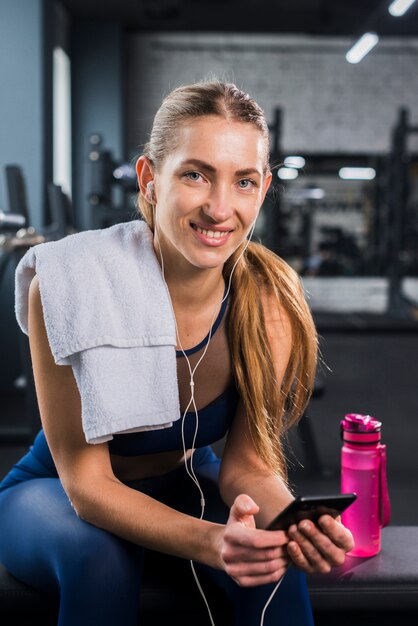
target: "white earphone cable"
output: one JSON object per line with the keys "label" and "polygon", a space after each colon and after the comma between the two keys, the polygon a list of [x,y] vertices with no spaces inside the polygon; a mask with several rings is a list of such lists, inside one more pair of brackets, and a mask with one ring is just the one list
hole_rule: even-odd
{"label": "white earphone cable", "polygon": [[261,615],[260,626],[264,626],[264,619],[266,611],[275,594],[280,586],[283,580],[283,576],[281,577],[277,583],[265,604]]}
{"label": "white earphone cable", "polygon": [[[172,311],[175,323],[177,339],[182,353],[187,363],[190,375],[190,380],[191,396],[188,404],[184,411],[182,418],[182,439],[185,467],[188,474],[195,483],[199,490],[201,499],[201,507],[202,507],[200,519],[203,519],[205,502],[202,490],[193,468],[193,457],[198,429],[198,412],[195,401],[194,390],[194,375],[205,355],[209,346],[212,335],[213,326],[220,307],[228,297],[231,288],[232,278],[236,266],[248,247],[255,228],[255,220],[251,227],[245,246],[236,260],[233,266],[229,277],[228,286],[224,295],[221,301],[217,306],[214,311],[204,351],[195,365],[193,369],[187,356],[182,346],[173,307]],[[192,404],[195,412],[196,424],[191,448],[192,450],[189,462],[190,468],[186,458],[186,450],[184,430],[186,414]],[[162,275],[165,282],[164,263],[161,247],[158,236],[157,241],[160,254]],[[156,228],[158,228],[157,220],[156,222]],[[170,302],[172,307],[171,297]]]}
{"label": "white earphone cable", "polygon": [[[235,268],[245,252],[251,240],[254,230],[256,221],[254,221],[251,227],[244,247],[235,262],[230,273],[227,288],[221,301],[217,306],[214,311],[205,347],[203,352],[193,369],[186,353],[182,345],[172,302],[170,296],[169,298],[175,323],[177,340],[181,351],[187,363],[190,376],[190,383],[191,396],[188,404],[183,412],[181,425],[183,452],[186,472],[196,485],[199,491],[201,508],[200,519],[203,519],[205,507],[205,501],[204,494],[193,467],[193,458],[198,430],[199,421],[198,410],[195,402],[194,389],[194,376],[197,369],[206,354],[212,335],[213,326],[221,306],[228,297],[231,288],[232,278]],[[188,465],[186,456],[187,452],[186,446],[184,429],[186,416],[191,405],[192,405],[195,413],[195,428],[191,448],[191,454]],[[195,570],[193,560],[190,560],[191,568],[198,588],[201,594],[206,606],[211,624],[211,626],[216,626],[207,600]],[[260,626],[264,625],[264,617],[266,610],[283,579],[282,577],[276,585],[265,605],[262,612]],[[162,275],[165,283],[164,263],[162,251],[158,235],[157,233],[157,242],[160,254]],[[155,224],[156,232],[158,229],[158,225],[155,214]]]}

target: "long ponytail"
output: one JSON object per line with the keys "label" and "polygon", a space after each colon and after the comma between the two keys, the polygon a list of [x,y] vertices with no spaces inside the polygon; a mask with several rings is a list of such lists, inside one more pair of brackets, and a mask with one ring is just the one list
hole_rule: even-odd
{"label": "long ponytail", "polygon": [[[317,334],[310,310],[303,295],[298,275],[288,264],[261,244],[250,243],[246,252],[236,266],[232,279],[233,294],[229,317],[229,338],[235,379],[245,406],[251,434],[258,453],[265,463],[286,481],[287,475],[283,447],[283,437],[288,428],[300,418],[312,393],[317,359]],[[292,328],[292,351],[283,380],[279,383],[275,380],[272,356],[267,336],[260,292],[263,288],[287,314]],[[227,276],[240,252],[239,248],[227,261],[224,271]]]}

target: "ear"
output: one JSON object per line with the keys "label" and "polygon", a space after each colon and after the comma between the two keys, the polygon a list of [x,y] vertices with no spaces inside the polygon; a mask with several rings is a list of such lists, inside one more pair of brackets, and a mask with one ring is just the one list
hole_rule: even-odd
{"label": "ear", "polygon": [[262,202],[264,202],[265,197],[270,186],[272,179],[272,173],[270,170],[266,175],[265,179],[263,183]]}
{"label": "ear", "polygon": [[153,181],[154,177],[153,167],[151,162],[146,156],[142,155],[142,156],[138,158],[136,165],[136,171],[138,179],[138,182],[141,193],[145,196],[147,192],[147,184],[152,181]]}

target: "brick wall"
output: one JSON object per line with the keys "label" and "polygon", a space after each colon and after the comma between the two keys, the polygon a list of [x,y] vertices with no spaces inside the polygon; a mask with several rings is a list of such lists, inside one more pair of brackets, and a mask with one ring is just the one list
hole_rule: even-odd
{"label": "brick wall", "polygon": [[[284,152],[309,152],[384,153],[389,149],[391,129],[396,122],[399,107],[404,106],[410,111],[411,123],[418,124],[418,39],[384,39],[359,65],[349,65],[344,56],[353,41],[339,38],[246,35],[230,34],[169,33],[139,34],[128,35],[126,51],[126,145],[130,159],[141,151],[141,145],[147,138],[153,115],[163,96],[177,85],[192,82],[213,73],[225,79],[233,81],[253,95],[265,110],[268,121],[272,121],[274,108],[280,106],[283,111],[283,129],[281,143]],[[410,141],[411,149],[418,150],[418,141]]]}

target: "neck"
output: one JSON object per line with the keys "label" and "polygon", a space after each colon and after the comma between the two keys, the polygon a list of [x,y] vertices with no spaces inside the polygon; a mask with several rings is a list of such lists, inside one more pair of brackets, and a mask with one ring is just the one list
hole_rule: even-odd
{"label": "neck", "polygon": [[222,269],[216,271],[212,270],[201,270],[193,275],[188,275],[170,272],[165,273],[165,278],[174,306],[178,306],[190,310],[199,310],[203,307],[214,305],[214,301],[221,303],[224,291],[224,280],[222,274]]}
{"label": "neck", "polygon": [[223,266],[213,268],[203,269],[195,267],[182,258],[173,258],[168,251],[163,251],[163,264],[161,260],[161,255],[158,242],[154,241],[154,247],[156,254],[164,273],[164,278],[169,290],[172,302],[174,307],[182,309],[186,308],[189,312],[194,310],[198,311],[207,306],[213,305],[215,299],[219,304],[223,298],[224,289]]}

